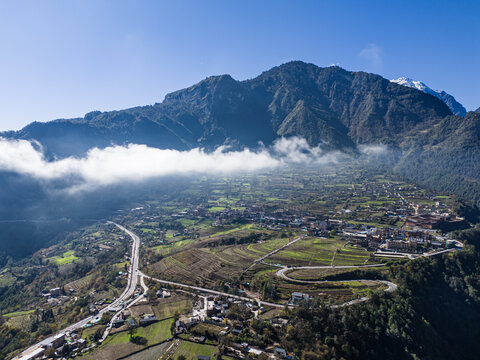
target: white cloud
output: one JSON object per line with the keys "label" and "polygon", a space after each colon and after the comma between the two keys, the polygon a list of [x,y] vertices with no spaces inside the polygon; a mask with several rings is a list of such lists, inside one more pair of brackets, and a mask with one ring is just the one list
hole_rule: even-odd
{"label": "white cloud", "polygon": [[381,48],[377,45],[373,43],[369,43],[366,47],[362,49],[358,55],[362,58],[363,58],[369,61],[373,67],[378,68],[382,66],[383,62],[383,57],[382,59],[383,52]]}
{"label": "white cloud", "polygon": [[[246,149],[239,151],[230,151],[224,146],[210,153],[198,148],[187,151],[154,148],[143,145],[114,146],[103,149],[93,148],[83,157],[72,157],[51,161],[46,160],[40,144],[23,140],[11,140],[0,138],[0,171],[8,171],[31,177],[43,182],[63,182],[62,187],[72,192],[120,183],[141,181],[164,176],[179,175],[230,173],[242,171],[254,171],[272,168],[292,163],[321,165],[346,160],[348,156],[339,152],[325,152],[319,147],[310,147],[304,138],[279,138],[270,149],[263,148],[257,151]],[[378,152],[382,149],[373,149]]]}

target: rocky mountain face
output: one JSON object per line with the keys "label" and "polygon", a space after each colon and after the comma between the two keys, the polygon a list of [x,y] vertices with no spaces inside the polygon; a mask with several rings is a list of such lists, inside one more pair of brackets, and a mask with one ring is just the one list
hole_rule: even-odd
{"label": "rocky mountain face", "polygon": [[357,144],[379,142],[397,145],[404,138],[429,127],[451,113],[447,106],[435,97],[420,91],[393,83],[377,75],[360,72],[350,72],[338,67],[321,68],[314,65],[296,61],[276,67],[251,80],[237,81],[227,75],[210,77],[191,87],[167,95],[162,103],[117,111],[88,113],[84,118],[55,120],[47,123],[33,123],[18,132],[3,133],[6,137],[38,140],[44,145],[50,154],[62,157],[81,154],[93,146],[104,147],[111,144],[140,143],[161,148],[187,149],[200,146],[210,149],[223,144],[242,146],[256,146],[260,141],[267,145],[280,136],[300,136],[306,138],[310,145],[321,145],[327,149],[354,150]]}
{"label": "rocky mountain face", "polygon": [[454,115],[465,117],[466,113],[466,109],[452,96],[444,91],[438,90],[434,90],[422,82],[411,79],[403,77],[396,79],[390,81],[405,86],[417,89],[429,94],[433,95],[441,100],[447,105]]}

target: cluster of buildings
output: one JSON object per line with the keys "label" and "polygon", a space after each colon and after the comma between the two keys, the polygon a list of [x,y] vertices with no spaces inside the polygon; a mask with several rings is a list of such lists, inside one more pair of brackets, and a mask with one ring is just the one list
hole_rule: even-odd
{"label": "cluster of buildings", "polygon": [[17,360],[27,360],[36,359],[44,357],[48,349],[54,349],[51,353],[55,354],[55,356],[61,357],[69,354],[69,357],[76,356],[81,353],[86,351],[87,343],[85,339],[79,337],[76,332],[68,332],[66,333],[60,333],[41,342],[39,346],[33,349],[19,358]]}
{"label": "cluster of buildings", "polygon": [[399,252],[413,254],[422,254],[432,250],[444,249],[457,246],[457,242],[447,237],[428,230],[422,229],[409,230],[387,227],[373,228],[368,229],[350,228],[344,229],[341,233],[342,237],[354,245],[360,246],[372,251],[380,250],[384,252]]}

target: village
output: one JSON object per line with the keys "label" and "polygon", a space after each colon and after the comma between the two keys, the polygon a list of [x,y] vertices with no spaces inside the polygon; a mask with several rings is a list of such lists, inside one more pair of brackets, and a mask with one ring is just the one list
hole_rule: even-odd
{"label": "village", "polygon": [[[448,196],[428,193],[416,186],[371,175],[335,172],[335,176],[327,174],[298,177],[288,173],[277,177],[231,178],[216,183],[202,178],[192,185],[182,200],[169,200],[168,194],[162,199],[118,211],[116,219],[141,237],[140,270],[145,287],[138,285],[131,297],[113,307],[130,277],[130,237],[110,225],[91,226],[72,240],[40,251],[37,269],[53,269],[48,282],[43,282],[25,315],[12,316],[9,321],[14,324],[13,320],[34,323],[38,326],[68,321],[64,314],[68,312],[91,317],[90,321],[75,329],[52,337],[22,360],[39,358],[134,359],[148,358],[147,354],[163,354],[162,359],[175,359],[185,355],[187,359],[296,359],[295,354],[282,345],[281,335],[289,324],[289,310],[309,301],[318,301],[330,307],[344,306],[367,300],[372,293],[393,292],[397,285],[383,279],[388,272],[388,264],[459,250],[464,245],[450,236],[451,231],[468,227],[466,221],[454,212],[455,201]],[[348,278],[357,269],[368,272],[373,280]],[[249,188],[253,181],[260,190],[254,194]],[[283,186],[292,182],[296,185],[288,189]]]}

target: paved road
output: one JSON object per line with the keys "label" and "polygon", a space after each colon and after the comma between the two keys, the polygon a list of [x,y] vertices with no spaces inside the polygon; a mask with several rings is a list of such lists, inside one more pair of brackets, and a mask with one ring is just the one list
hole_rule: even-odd
{"label": "paved road", "polygon": [[12,359],[17,360],[42,346],[44,343],[52,341],[57,334],[70,332],[83,326],[113,309],[123,307],[123,302],[127,301],[134,293],[138,282],[139,270],[138,271],[139,259],[140,238],[136,235],[122,226],[113,222],[109,222],[110,224],[114,224],[120,229],[128,234],[133,239],[132,248],[132,254],[127,286],[119,298],[101,310],[100,310],[98,314],[90,316],[76,323],[65,328],[53,335],[30,347]]}
{"label": "paved road", "polygon": [[[383,290],[386,292],[393,292],[397,290],[397,286],[395,283],[385,280],[353,279],[355,280],[336,280],[332,281],[326,280],[304,280],[296,279],[292,278],[285,274],[285,272],[290,270],[313,269],[345,269],[364,268],[368,268],[382,266],[385,264],[374,264],[372,265],[344,266],[316,266],[294,267],[286,268],[288,267],[283,267],[276,272],[276,275],[286,280],[293,282],[307,284],[321,283],[336,282],[347,282],[370,281],[374,281],[382,283],[387,285],[387,289]],[[363,297],[338,305],[334,305],[330,307],[336,308],[353,305],[368,300],[368,297]]]}

